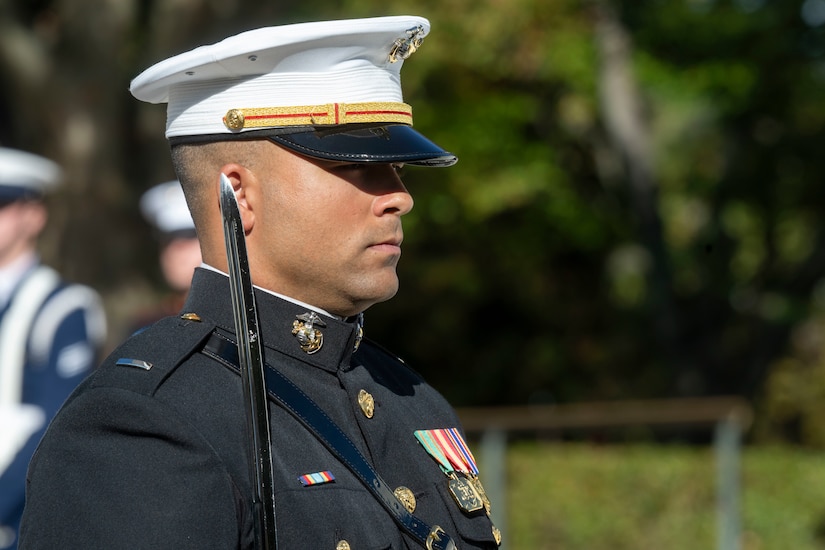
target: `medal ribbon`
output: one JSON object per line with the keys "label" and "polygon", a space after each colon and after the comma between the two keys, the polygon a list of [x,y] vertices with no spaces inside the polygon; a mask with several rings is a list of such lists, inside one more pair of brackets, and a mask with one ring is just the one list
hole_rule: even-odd
{"label": "medal ribbon", "polygon": [[447,432],[456,449],[458,450],[461,455],[466,466],[472,474],[477,476],[479,472],[475,459],[466,443],[456,428],[450,428]]}
{"label": "medal ribbon", "polygon": [[478,469],[473,456],[456,427],[447,429],[429,430],[420,430],[415,432],[415,436],[431,456],[437,460],[442,469],[448,474],[454,470],[467,474],[478,476]]}
{"label": "medal ribbon", "polygon": [[445,474],[450,475],[454,470],[449,459],[445,455],[440,446],[434,439],[434,430],[419,430],[414,432],[416,438],[430,455],[438,462],[439,466]]}

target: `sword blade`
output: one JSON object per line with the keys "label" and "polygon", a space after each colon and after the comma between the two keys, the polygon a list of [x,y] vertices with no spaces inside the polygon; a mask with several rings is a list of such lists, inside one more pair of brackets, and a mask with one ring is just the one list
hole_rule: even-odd
{"label": "sword blade", "polygon": [[276,534],[270,428],[264,372],[264,364],[259,328],[259,321],[251,278],[243,226],[235,193],[227,176],[220,174],[220,202],[228,264],[231,297],[238,344],[239,358],[244,394],[248,436],[251,478],[254,484],[253,501],[255,524],[256,548],[268,550],[276,548]]}

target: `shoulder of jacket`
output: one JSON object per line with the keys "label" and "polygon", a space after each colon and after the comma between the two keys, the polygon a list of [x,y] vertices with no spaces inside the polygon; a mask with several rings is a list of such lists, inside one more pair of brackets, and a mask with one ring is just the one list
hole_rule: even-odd
{"label": "shoulder of jacket", "polygon": [[377,360],[390,364],[394,364],[398,368],[402,369],[411,375],[419,379],[423,380],[422,375],[408,364],[405,360],[382,345],[368,338],[364,338],[361,344],[359,351],[363,351],[367,355],[371,355]]}
{"label": "shoulder of jacket", "polygon": [[176,317],[167,317],[131,337],[111,353],[99,368],[91,376],[87,386],[93,388],[114,387],[152,396],[172,372],[194,353],[198,351],[216,326],[210,322],[186,320]]}

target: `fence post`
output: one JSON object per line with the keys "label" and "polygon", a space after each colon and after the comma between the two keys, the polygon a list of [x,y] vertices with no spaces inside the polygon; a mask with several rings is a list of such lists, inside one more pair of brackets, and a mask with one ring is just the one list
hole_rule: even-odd
{"label": "fence post", "polygon": [[740,492],[740,474],[742,429],[734,414],[730,414],[716,424],[714,436],[714,445],[717,467],[717,502],[718,546],[719,550],[739,550],[741,545]]}
{"label": "fence post", "polygon": [[502,550],[506,548],[507,531],[506,526],[507,509],[506,502],[506,454],[507,436],[505,430],[493,427],[484,430],[481,439],[481,461],[480,478],[487,494],[492,504],[491,509],[491,519],[493,523],[502,533],[502,544],[498,547]]}

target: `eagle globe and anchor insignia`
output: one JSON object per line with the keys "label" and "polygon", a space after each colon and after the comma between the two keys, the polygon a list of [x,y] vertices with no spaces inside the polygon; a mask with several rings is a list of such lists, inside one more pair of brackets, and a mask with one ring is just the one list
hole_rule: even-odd
{"label": "eagle globe and anchor insignia", "polygon": [[314,312],[308,312],[297,316],[293,324],[292,333],[297,339],[302,350],[308,354],[313,354],[320,350],[323,344],[323,333],[316,327],[326,327],[326,323]]}
{"label": "eagle globe and anchor insignia", "polygon": [[420,25],[406,30],[406,38],[399,38],[393,44],[388,59],[390,63],[394,63],[405,60],[411,56],[421,45],[425,34],[424,28]]}

